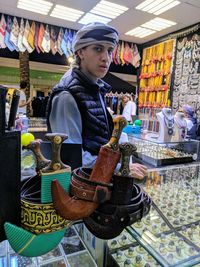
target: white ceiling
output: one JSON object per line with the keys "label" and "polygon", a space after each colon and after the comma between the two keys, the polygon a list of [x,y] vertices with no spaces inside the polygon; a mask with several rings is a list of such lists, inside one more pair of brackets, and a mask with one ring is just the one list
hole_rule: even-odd
{"label": "white ceiling", "polygon": [[[108,0],[114,3],[124,5],[130,9],[115,19],[111,22],[109,24],[117,28],[119,32],[121,41],[122,40],[128,41],[140,44],[157,38],[167,34],[178,30],[199,22],[200,22],[200,0],[180,0],[181,4],[159,15],[159,17],[166,19],[171,20],[177,23],[177,24],[171,27],[161,31],[155,33],[151,35],[141,39],[136,37],[125,35],[124,33],[156,17],[155,15],[140,11],[133,8],[144,1],[142,0]],[[43,15],[38,14],[20,9],[17,8],[17,0],[0,0],[0,12],[7,14],[41,22],[73,29],[77,30],[83,26],[76,22],[72,22]],[[100,0],[48,0],[51,2],[62,5],[81,10],[87,12],[91,10]]]}

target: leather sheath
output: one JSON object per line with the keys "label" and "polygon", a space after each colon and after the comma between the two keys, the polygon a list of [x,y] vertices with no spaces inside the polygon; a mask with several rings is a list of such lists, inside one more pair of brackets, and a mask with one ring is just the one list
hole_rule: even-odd
{"label": "leather sheath", "polygon": [[[119,151],[115,151],[107,147],[101,147],[99,154],[93,169],[87,181],[74,178],[72,184],[72,191],[70,193],[72,197],[64,191],[60,185],[56,180],[52,182],[52,194],[54,206],[58,214],[64,218],[68,220],[78,220],[87,217],[95,211],[99,204],[106,200],[110,198],[109,187],[112,177],[114,171],[120,159],[121,154]],[[81,186],[84,185],[81,189],[77,190],[77,185],[81,183]],[[87,194],[88,199],[84,198]],[[94,182],[98,183],[97,185],[93,184]],[[88,184],[88,181],[92,183]]]}
{"label": "leather sheath", "polygon": [[90,180],[93,181],[108,183],[109,183],[112,177],[114,171],[120,159],[121,155],[122,154],[118,151],[115,151],[107,147],[101,147],[99,154],[93,169],[90,176]]}
{"label": "leather sheath", "polygon": [[112,195],[110,200],[100,205],[88,218],[84,218],[84,222],[87,228],[97,237],[103,239],[111,239],[117,237],[123,230],[127,226],[139,220],[149,212],[151,204],[151,201],[147,194],[141,190],[141,188],[136,184],[131,185],[133,179],[130,177],[124,177],[115,175],[113,178],[113,184]]}
{"label": "leather sheath", "polygon": [[71,181],[70,193],[74,196],[80,199],[91,201],[99,203],[102,203],[110,199],[112,186],[111,184],[102,183],[89,180],[89,175],[86,179],[86,172],[84,175],[85,177],[80,176],[83,172],[78,169],[77,169],[73,171]]}

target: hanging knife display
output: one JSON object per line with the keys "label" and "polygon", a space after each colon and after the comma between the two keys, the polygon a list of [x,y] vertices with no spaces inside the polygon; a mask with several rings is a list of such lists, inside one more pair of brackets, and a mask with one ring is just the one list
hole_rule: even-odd
{"label": "hanging knife display", "polygon": [[[72,222],[64,219],[56,213],[52,203],[50,194],[51,192],[51,179],[57,179],[65,188],[69,187],[70,175],[71,168],[63,164],[60,160],[60,148],[62,143],[67,137],[66,135],[58,134],[47,134],[47,138],[51,141],[53,150],[52,155],[52,160],[49,161],[44,158],[40,150],[40,142],[34,141],[30,146],[32,151],[36,152],[38,162],[37,166],[39,170],[39,174],[26,180],[21,187],[21,227],[17,227],[17,226],[8,222],[4,224],[5,233],[10,244],[14,251],[19,254],[28,257],[34,257],[42,255],[48,252],[56,247],[64,236],[67,227],[71,226]],[[42,165],[47,165],[44,169],[40,169]],[[43,162],[39,162],[40,158]]]}

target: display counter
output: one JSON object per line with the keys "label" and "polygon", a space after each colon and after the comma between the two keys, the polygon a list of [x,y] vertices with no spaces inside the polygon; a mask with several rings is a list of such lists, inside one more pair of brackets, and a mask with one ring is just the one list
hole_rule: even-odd
{"label": "display counter", "polygon": [[151,132],[151,138],[146,135],[136,134],[129,134],[128,137],[130,143],[134,143],[138,151],[134,152],[134,156],[147,163],[154,166],[163,166],[173,164],[186,163],[195,161],[198,159],[199,151],[199,141],[195,140],[187,140],[180,142],[164,142],[166,143],[157,142],[156,139],[152,138],[155,134]]}
{"label": "display counter", "polygon": [[141,220],[126,228],[117,238],[107,241],[98,239],[91,234],[81,222],[78,226],[73,226],[67,230],[65,236],[62,240],[57,248],[45,255],[35,258],[28,258],[20,256],[14,253],[6,240],[0,244],[0,262],[2,267],[40,266],[51,267],[62,266],[104,267],[131,267],[168,266],[172,267],[199,266],[200,262],[200,164],[196,162],[186,164],[166,166],[152,169],[148,173],[148,177],[139,184],[151,196],[153,203],[149,214]]}
{"label": "display counter", "polygon": [[108,250],[110,266],[130,267],[169,266],[194,266],[200,262],[200,183],[199,163],[170,167],[165,167],[148,173],[148,177],[143,185],[143,189],[151,196],[153,203],[150,213],[146,217],[127,228],[120,236],[113,240],[108,241]]}
{"label": "display counter", "polygon": [[35,138],[44,140],[45,139],[45,135],[47,132],[46,118],[39,118],[31,117],[29,120],[29,126],[28,131],[34,135],[35,137]]}

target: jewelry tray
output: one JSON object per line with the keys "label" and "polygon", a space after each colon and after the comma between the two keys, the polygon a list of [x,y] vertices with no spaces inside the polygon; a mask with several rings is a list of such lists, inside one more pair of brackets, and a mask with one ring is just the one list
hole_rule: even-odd
{"label": "jewelry tray", "polygon": [[128,136],[130,142],[136,145],[137,149],[133,155],[138,158],[144,162],[146,162],[151,165],[158,167],[163,166],[174,164],[187,163],[198,160],[199,142],[195,140],[188,140],[180,142],[173,142],[159,143],[155,141],[143,139],[140,135],[132,135],[132,134]]}

